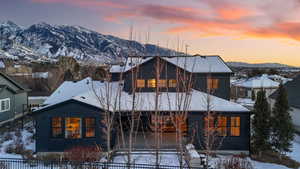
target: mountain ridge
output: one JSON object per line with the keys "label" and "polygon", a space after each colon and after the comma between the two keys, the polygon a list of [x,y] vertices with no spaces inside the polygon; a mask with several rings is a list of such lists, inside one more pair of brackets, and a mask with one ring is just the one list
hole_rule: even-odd
{"label": "mountain ridge", "polygon": [[298,67],[285,64],[277,63],[251,63],[236,61],[229,61],[225,63],[227,64],[227,65],[231,67],[236,67],[253,68],[300,68]]}
{"label": "mountain ridge", "polygon": [[178,55],[182,54],[170,49],[165,48],[150,44],[144,44],[134,41],[123,39],[110,35],[105,35],[89,29],[80,26],[60,25],[53,25],[43,22],[42,22],[25,27],[20,26],[11,21],[8,21],[0,23],[0,57],[4,58],[32,60],[47,59],[56,59],[60,56],[69,56],[81,61],[91,60],[100,62],[115,61],[120,58],[132,55],[150,56],[155,55]]}

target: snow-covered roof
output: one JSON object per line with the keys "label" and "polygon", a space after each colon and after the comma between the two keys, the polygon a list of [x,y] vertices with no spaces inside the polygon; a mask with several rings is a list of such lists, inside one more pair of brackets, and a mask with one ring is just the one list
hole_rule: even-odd
{"label": "snow-covered roof", "polygon": [[[229,73],[233,72],[231,70],[224,62],[219,56],[191,56],[187,57],[181,56],[177,56],[179,57],[159,57],[162,59],[177,66],[190,72],[199,73],[204,73],[208,72],[215,73]],[[144,63],[150,60],[155,57],[137,58],[128,58],[126,62],[123,66],[117,65],[113,65],[110,70],[111,73],[121,72],[125,72],[136,66],[136,65]]]}
{"label": "snow-covered roof", "polygon": [[263,75],[261,76],[255,77],[247,79],[240,80],[232,83],[233,86],[243,87],[250,88],[276,88],[278,87],[280,83],[277,82],[270,79],[269,79],[267,75]]}
{"label": "snow-covered roof", "polygon": [[79,95],[81,93],[88,91],[92,89],[92,79],[90,78],[86,78],[82,80],[77,82],[70,81],[66,81],[61,84],[45,101],[43,104],[47,105],[51,105],[65,101],[70,99],[75,96]]}
{"label": "snow-covered roof", "polygon": [[[75,100],[81,102],[103,109],[113,111],[117,111],[116,108],[118,108],[118,111],[132,111],[133,95],[126,92],[122,90],[122,86],[117,82],[108,82],[90,81],[90,78],[88,78],[83,80],[76,83],[70,82],[66,82],[61,85],[45,102],[45,104],[50,104],[46,107],[68,100]],[[248,109],[236,103],[201,92],[196,90],[192,90],[189,94],[185,93],[167,92],[160,92],[158,99],[158,111],[178,111],[182,110],[191,111],[207,111],[207,99],[209,99],[209,105],[211,111],[228,112],[248,112]],[[135,109],[137,111],[155,111],[155,92],[136,92]],[[178,104],[183,106],[187,101],[188,105],[186,108],[178,108]]]}

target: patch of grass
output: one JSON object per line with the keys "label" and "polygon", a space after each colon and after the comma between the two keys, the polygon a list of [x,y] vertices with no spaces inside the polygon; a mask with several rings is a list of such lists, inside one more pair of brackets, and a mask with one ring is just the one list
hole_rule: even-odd
{"label": "patch of grass", "polygon": [[296,169],[300,167],[300,163],[294,160],[287,156],[283,155],[282,155],[280,159],[280,155],[278,153],[270,151],[262,153],[262,157],[260,157],[257,155],[252,155],[251,157],[252,159],[260,162],[271,163],[282,165],[283,165],[289,168],[294,168]]}

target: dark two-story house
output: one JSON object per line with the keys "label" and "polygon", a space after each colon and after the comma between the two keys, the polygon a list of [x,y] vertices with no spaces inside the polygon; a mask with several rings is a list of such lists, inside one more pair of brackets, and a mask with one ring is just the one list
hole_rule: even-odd
{"label": "dark two-story house", "polygon": [[[249,110],[238,104],[229,101],[230,95],[230,77],[232,72],[219,56],[198,56],[146,57],[129,57],[122,64],[110,66],[108,81],[93,81],[90,77],[77,82],[65,82],[44,102],[46,106],[34,112],[36,123],[36,151],[41,152],[61,152],[74,146],[83,145],[98,145],[106,149],[105,126],[102,122],[107,112],[115,114],[115,124],[111,133],[112,137],[111,146],[116,147],[126,148],[126,139],[129,134],[125,134],[125,141],[120,141],[121,127],[123,134],[129,131],[128,127],[132,119],[132,115],[137,114],[134,119],[134,128],[135,134],[134,149],[153,148],[154,137],[153,133],[158,126],[161,133],[161,148],[176,148],[178,127],[177,129],[173,119],[179,117],[181,131],[184,133],[184,143],[194,143],[197,149],[204,149],[205,141],[207,137],[206,131],[215,131],[216,137],[220,140],[216,149],[223,151],[248,152],[250,141],[250,114]],[[158,124],[153,130],[153,124]],[[180,114],[185,116],[176,116]]]}

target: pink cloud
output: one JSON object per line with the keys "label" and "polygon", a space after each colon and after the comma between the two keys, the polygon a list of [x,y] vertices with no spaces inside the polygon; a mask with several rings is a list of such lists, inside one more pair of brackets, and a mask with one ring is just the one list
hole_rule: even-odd
{"label": "pink cloud", "polygon": [[[169,33],[190,32],[207,36],[241,36],[267,38],[287,38],[300,41],[300,22],[291,22],[286,19],[289,18],[288,13],[294,11],[300,7],[298,0],[290,0],[287,2],[280,0],[266,1],[242,0],[199,0],[199,4],[204,3],[207,7],[188,4],[192,1],[186,0],[186,5],[178,5],[175,1],[170,5],[164,5],[158,1],[136,0],[50,0],[31,0],[32,2],[39,3],[62,3],[74,5],[85,8],[99,10],[102,14],[104,19],[109,22],[119,22],[124,19],[129,19],[150,18],[166,25],[170,24],[177,25],[165,31]],[[281,6],[284,10],[285,15],[279,10]]]}

